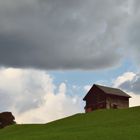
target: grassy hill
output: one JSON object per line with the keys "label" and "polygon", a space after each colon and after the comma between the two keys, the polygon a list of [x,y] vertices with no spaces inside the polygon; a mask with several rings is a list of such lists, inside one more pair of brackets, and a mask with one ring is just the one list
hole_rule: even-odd
{"label": "grassy hill", "polygon": [[66,118],[46,124],[42,124],[22,125],[16,125],[5,128],[0,130],[0,140],[93,140],[139,140],[140,138],[140,107],[134,107],[134,108],[118,110],[99,110],[91,113],[85,114],[79,114]]}

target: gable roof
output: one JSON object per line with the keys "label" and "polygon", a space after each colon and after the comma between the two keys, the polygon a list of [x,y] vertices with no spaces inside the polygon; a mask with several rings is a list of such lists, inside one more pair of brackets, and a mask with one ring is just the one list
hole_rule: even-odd
{"label": "gable roof", "polygon": [[94,84],[87,94],[84,98],[83,100],[85,100],[86,96],[88,95],[90,91],[94,89],[94,87],[96,87],[103,91],[105,94],[113,95],[125,97],[130,98],[132,97],[128,95],[128,94],[121,90],[117,88],[114,88],[100,85]]}

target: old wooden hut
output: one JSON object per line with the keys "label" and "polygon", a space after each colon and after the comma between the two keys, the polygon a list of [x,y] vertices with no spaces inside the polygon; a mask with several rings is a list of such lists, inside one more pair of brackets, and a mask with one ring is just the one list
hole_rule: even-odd
{"label": "old wooden hut", "polygon": [[128,94],[119,89],[115,88],[108,87],[95,84],[94,84],[87,94],[83,99],[85,102],[86,100],[85,112],[90,112],[97,109],[111,109],[111,108],[115,109],[119,108],[118,109],[128,108],[129,106],[129,98],[131,98]]}

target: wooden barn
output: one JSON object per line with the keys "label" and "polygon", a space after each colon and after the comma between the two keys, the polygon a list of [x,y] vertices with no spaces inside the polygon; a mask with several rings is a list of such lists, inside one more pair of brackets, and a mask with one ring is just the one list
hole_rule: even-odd
{"label": "wooden barn", "polygon": [[118,109],[116,108],[120,109],[127,108],[129,107],[129,98],[131,98],[128,94],[119,89],[115,88],[108,87],[95,84],[94,84],[87,94],[83,99],[85,102],[86,100],[85,112],[90,112],[97,109]]}

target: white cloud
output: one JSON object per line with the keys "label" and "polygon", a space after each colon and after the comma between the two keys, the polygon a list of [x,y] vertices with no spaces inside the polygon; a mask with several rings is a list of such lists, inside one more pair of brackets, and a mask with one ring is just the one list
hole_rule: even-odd
{"label": "white cloud", "polygon": [[113,85],[115,87],[117,87],[126,81],[129,81],[127,80],[131,81],[134,77],[136,74],[132,72],[127,72],[118,77],[117,78],[114,82]]}
{"label": "white cloud", "polygon": [[81,103],[81,99],[75,95],[71,96],[70,97],[67,93],[66,95],[67,89],[67,85],[64,83],[62,83],[58,86],[55,85],[53,80],[51,76],[44,71],[35,70],[31,69],[20,69],[9,68],[5,69],[0,69],[0,101],[0,107],[1,105],[0,111],[4,111],[8,110],[13,112],[16,118],[16,121],[20,123],[35,123],[46,122],[61,118],[67,116],[77,113],[82,111]]}
{"label": "white cloud", "polygon": [[113,84],[114,87],[120,88],[130,95],[132,98],[130,98],[130,104],[131,108],[133,106],[140,106],[140,91],[139,93],[140,89],[139,91],[140,88],[139,87],[140,83],[139,76],[140,78],[139,74],[137,74],[133,72],[127,72],[123,74],[117,78],[116,79]]}
{"label": "white cloud", "polygon": [[128,92],[128,94],[133,98],[130,98],[130,104],[131,108],[133,106],[140,106],[140,95],[135,94],[132,92]]}

